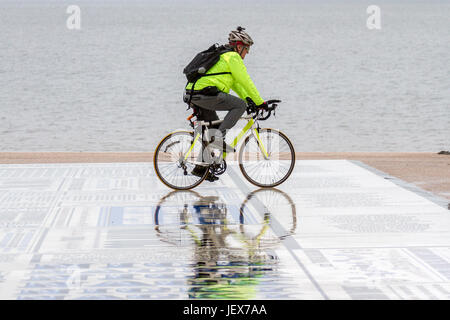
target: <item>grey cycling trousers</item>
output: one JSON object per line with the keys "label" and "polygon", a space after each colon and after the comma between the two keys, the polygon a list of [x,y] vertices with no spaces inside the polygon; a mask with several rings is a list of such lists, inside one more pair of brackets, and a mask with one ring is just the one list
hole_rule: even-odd
{"label": "grey cycling trousers", "polygon": [[202,108],[202,119],[206,121],[212,121],[220,119],[215,111],[229,111],[224,118],[224,120],[217,129],[221,131],[224,138],[227,130],[230,129],[235,125],[247,108],[247,105],[245,101],[235,96],[226,93],[220,92],[217,96],[195,95],[192,96],[192,103]]}

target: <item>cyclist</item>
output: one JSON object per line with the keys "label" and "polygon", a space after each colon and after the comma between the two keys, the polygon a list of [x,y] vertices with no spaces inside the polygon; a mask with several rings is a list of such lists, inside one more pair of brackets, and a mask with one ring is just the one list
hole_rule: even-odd
{"label": "cyclist", "polygon": [[[264,107],[268,104],[263,100],[246,70],[243,60],[249,52],[250,46],[254,43],[251,37],[245,32],[245,28],[237,27],[237,30],[229,32],[229,47],[230,51],[221,54],[219,61],[205,73],[207,74],[228,72],[228,74],[224,74],[202,77],[195,84],[191,99],[192,103],[201,108],[201,120],[212,121],[220,119],[215,111],[228,111],[223,122],[217,127],[222,135],[220,139],[213,139],[209,144],[226,152],[233,152],[234,148],[225,143],[225,139],[226,131],[234,126],[245,111],[247,107],[246,99],[249,98],[259,107]],[[207,167],[197,165],[191,173],[197,176],[203,176]],[[192,83],[188,83],[185,89],[184,101],[188,102],[192,91]],[[206,180],[214,181],[219,178],[209,173]],[[231,88],[239,97],[228,94]]]}

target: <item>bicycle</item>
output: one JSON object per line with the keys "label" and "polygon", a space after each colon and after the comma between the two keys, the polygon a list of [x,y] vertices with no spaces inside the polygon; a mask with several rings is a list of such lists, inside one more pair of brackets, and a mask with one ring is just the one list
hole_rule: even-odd
{"label": "bicycle", "polygon": [[[155,151],[153,160],[155,171],[159,179],[167,186],[176,190],[186,190],[194,188],[204,181],[208,174],[221,175],[226,171],[227,165],[225,160],[227,156],[227,152],[209,147],[211,127],[220,124],[224,120],[206,121],[198,119],[198,107],[193,105],[194,113],[187,118],[194,131],[176,131],[169,134],[161,140]],[[247,115],[240,119],[247,120],[246,124],[230,145],[235,148],[241,140],[245,137],[238,154],[238,161],[240,170],[245,178],[251,183],[259,187],[268,188],[277,186],[287,180],[295,167],[295,150],[289,138],[283,133],[277,130],[269,128],[260,128],[259,122],[267,119],[274,114],[280,100],[269,100],[265,108],[259,108],[248,98]],[[190,174],[196,165],[207,167],[203,175],[199,176]],[[197,120],[191,120],[196,116]]]}

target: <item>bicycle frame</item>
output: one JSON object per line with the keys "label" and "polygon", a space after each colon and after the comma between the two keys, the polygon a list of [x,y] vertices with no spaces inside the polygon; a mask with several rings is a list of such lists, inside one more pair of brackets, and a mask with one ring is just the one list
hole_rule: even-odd
{"label": "bicycle frame", "polygon": [[[259,148],[265,159],[269,158],[267,151],[259,135],[259,127],[254,127],[257,122],[258,118],[255,119],[251,116],[248,116],[240,118],[248,121],[244,128],[240,132],[233,140],[234,141],[230,144],[234,149],[241,139],[245,137],[248,131],[251,130],[251,132],[256,139],[258,143]],[[203,129],[202,132],[197,132],[193,142],[183,158],[183,161],[187,161],[188,158],[203,132]],[[208,128],[207,125],[211,125],[218,124],[223,122],[223,120],[217,120],[215,121],[200,121],[196,122],[197,128],[199,127],[201,128],[205,127],[207,133]],[[223,151],[222,158],[226,160],[227,153]]]}

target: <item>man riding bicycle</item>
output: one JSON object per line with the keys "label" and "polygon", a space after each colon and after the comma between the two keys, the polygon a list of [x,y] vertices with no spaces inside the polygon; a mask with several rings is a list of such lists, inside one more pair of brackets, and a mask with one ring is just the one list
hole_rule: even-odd
{"label": "man riding bicycle", "polygon": [[[217,139],[210,141],[210,145],[226,152],[233,152],[234,148],[225,143],[225,137],[227,130],[232,128],[237,122],[246,110],[247,106],[246,99],[250,98],[258,108],[267,107],[267,103],[263,100],[250,77],[244,64],[243,60],[249,51],[250,47],[254,43],[251,37],[245,32],[245,28],[237,27],[237,30],[229,32],[229,44],[225,46],[230,50],[221,54],[219,60],[204,75],[219,73],[217,75],[205,76],[198,79],[195,83],[189,82],[186,87],[186,91],[184,97],[184,102],[190,102],[201,109],[201,120],[210,121],[220,120],[216,111],[228,111],[222,123],[217,128],[221,134],[221,139]],[[197,165],[191,173],[197,176],[203,176],[207,167]],[[206,179],[213,182],[219,178],[209,173]],[[231,88],[239,97],[228,94]]]}

